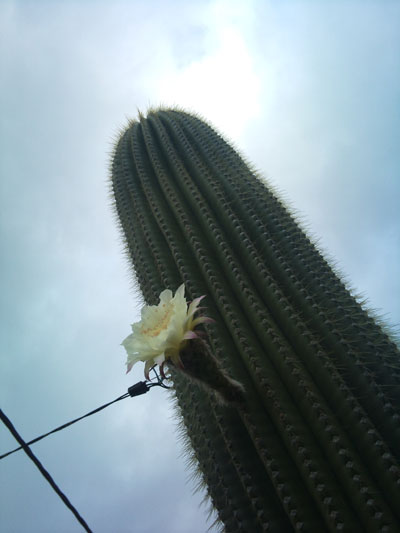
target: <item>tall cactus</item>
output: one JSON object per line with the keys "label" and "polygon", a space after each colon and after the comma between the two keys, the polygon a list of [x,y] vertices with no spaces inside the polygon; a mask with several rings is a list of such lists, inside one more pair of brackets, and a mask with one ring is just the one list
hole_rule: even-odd
{"label": "tall cactus", "polygon": [[213,505],[226,532],[372,532],[400,532],[400,361],[398,348],[354,299],[276,196],[243,160],[208,124],[183,111],[158,109],[130,124],[117,143],[112,164],[112,184],[117,212],[127,248],[146,302],[156,305],[160,292],[166,288],[174,290],[184,282],[189,299],[206,294],[207,313],[216,323],[204,325],[209,347],[229,376],[242,383],[246,391],[244,406],[221,405],[215,396],[171,368],[177,401],[192,449]]}

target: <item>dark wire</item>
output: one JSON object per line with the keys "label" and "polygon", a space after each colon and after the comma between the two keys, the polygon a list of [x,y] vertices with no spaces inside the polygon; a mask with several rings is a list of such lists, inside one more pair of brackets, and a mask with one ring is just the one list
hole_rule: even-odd
{"label": "dark wire", "polygon": [[[79,421],[100,411],[114,403],[130,396],[129,393],[125,393],[125,394],[114,400],[108,403],[103,405],[92,411],[82,416],[60,426],[26,443],[28,446],[37,442],[48,436],[65,428]],[[0,460],[17,451],[22,449],[23,447],[22,445],[0,456]]]}
{"label": "dark wire", "polygon": [[99,407],[82,416],[60,426],[47,433],[40,436],[26,443],[19,434],[11,422],[0,408],[0,419],[6,426],[20,445],[20,446],[0,456],[0,460],[19,450],[23,449],[28,456],[35,464],[39,470],[65,504],[72,512],[83,527],[88,533],[92,533],[90,528],[63,492],[59,488],[50,475],[30,449],[28,445],[35,443],[51,434],[61,430],[87,417],[92,415],[117,402],[128,397],[134,397],[145,393],[155,386],[159,386],[166,389],[171,388],[164,384],[163,380],[158,374],[154,367],[152,367],[158,382],[139,382],[128,388],[128,392],[122,395],[114,400]]}
{"label": "dark wire", "polygon": [[[159,386],[168,390],[169,386],[165,385],[162,378],[158,374],[154,368],[152,369],[156,376],[158,382],[139,382],[129,388],[127,393],[124,394],[114,400],[103,405],[91,411],[84,415],[62,425],[27,442],[26,445],[31,445],[54,433],[64,429],[77,422],[96,413],[117,402],[126,398],[140,395],[146,393],[151,388],[155,386]],[[22,449],[22,445],[0,456],[0,460]]]}
{"label": "dark wire", "polygon": [[51,476],[36,457],[19,434],[11,422],[0,408],[0,418],[24,450],[27,455],[34,463],[44,477],[59,496],[67,507],[69,508],[83,527],[88,533],[92,533],[92,531],[76,509],[65,495],[56,484]]}

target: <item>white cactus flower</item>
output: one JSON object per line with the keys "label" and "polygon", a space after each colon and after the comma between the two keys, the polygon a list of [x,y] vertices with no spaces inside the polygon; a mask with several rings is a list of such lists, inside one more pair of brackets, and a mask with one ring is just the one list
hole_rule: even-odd
{"label": "white cactus flower", "polygon": [[203,316],[195,318],[194,316],[198,309],[199,303],[205,296],[198,297],[188,305],[184,295],[185,288],[183,283],[173,297],[171,289],[164,290],[160,295],[160,303],[156,306],[144,306],[141,311],[141,321],[136,323],[132,324],[132,332],[122,343],[127,352],[127,372],[129,372],[134,364],[139,361],[145,362],[145,377],[149,380],[149,371],[156,364],[160,365],[162,375],[164,363],[170,359],[173,363],[181,365],[179,354],[189,340],[198,337],[194,330],[199,323],[212,322],[212,319]]}

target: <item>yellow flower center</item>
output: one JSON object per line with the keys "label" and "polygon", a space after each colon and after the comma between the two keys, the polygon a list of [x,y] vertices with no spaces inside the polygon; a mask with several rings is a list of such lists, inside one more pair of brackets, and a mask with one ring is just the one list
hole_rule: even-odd
{"label": "yellow flower center", "polygon": [[153,325],[144,329],[144,323],[141,328],[141,333],[146,336],[151,337],[156,337],[162,331],[168,327],[173,310],[173,306],[169,305],[165,310],[166,305],[162,304],[161,308],[157,307],[154,309],[152,319]]}

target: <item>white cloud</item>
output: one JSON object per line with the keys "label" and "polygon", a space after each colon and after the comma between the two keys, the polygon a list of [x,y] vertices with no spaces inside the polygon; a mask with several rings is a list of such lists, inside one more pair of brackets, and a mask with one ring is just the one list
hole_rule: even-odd
{"label": "white cloud", "polygon": [[245,8],[243,4],[219,2],[211,5],[207,14],[211,22],[207,27],[206,52],[202,58],[193,61],[183,68],[175,67],[161,78],[157,96],[162,105],[177,105],[200,113],[222,131],[234,138],[240,135],[251,118],[256,116],[260,109],[260,80],[256,72],[251,50],[246,38],[248,31],[248,19],[251,14],[251,4]]}

